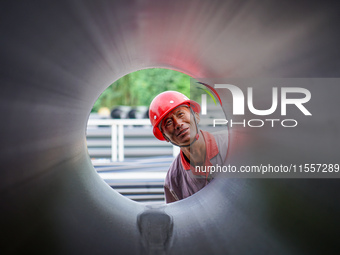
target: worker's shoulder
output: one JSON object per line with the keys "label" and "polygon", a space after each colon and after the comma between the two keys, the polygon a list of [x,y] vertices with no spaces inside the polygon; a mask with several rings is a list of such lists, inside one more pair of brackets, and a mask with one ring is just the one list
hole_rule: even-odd
{"label": "worker's shoulder", "polygon": [[228,135],[228,130],[221,130],[223,131],[211,132],[211,133],[214,137],[217,143],[221,142],[223,143],[227,143],[228,141],[229,133]]}
{"label": "worker's shoulder", "polygon": [[219,131],[211,133],[214,137],[217,144],[217,146],[219,150],[219,154],[223,156],[224,159],[224,155],[227,155],[228,151],[229,136],[228,131],[229,130],[221,130],[223,131]]}
{"label": "worker's shoulder", "polygon": [[216,137],[228,137],[228,130],[226,129],[227,130],[223,130],[212,132],[209,133]]}
{"label": "worker's shoulder", "polygon": [[169,169],[166,176],[166,179],[169,180],[176,178],[182,173],[182,168],[183,168],[181,160],[181,158],[180,154],[178,154],[173,161],[169,167]]}
{"label": "worker's shoulder", "polygon": [[183,168],[181,160],[181,157],[179,153],[175,158],[171,164],[169,168],[168,175],[170,171],[171,172],[176,172],[180,171],[180,168]]}

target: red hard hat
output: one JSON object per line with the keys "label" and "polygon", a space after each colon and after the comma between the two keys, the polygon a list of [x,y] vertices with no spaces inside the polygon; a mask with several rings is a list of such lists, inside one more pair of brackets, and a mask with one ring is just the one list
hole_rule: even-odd
{"label": "red hard hat", "polygon": [[156,96],[153,100],[150,105],[149,112],[149,116],[151,123],[153,127],[153,133],[156,138],[160,140],[167,140],[163,136],[162,132],[159,128],[159,124],[164,117],[170,112],[177,107],[184,104],[192,108],[193,112],[200,113],[200,105],[196,102],[190,99],[183,94],[175,91],[165,91]]}

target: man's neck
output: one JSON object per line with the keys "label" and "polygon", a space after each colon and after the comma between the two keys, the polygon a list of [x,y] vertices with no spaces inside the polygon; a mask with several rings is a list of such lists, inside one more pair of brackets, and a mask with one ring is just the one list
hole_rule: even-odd
{"label": "man's neck", "polygon": [[200,134],[200,135],[197,141],[192,144],[191,146],[187,147],[181,147],[181,150],[188,160],[189,160],[190,164],[194,166],[199,165],[203,165],[205,161],[206,149],[206,145],[201,131]]}

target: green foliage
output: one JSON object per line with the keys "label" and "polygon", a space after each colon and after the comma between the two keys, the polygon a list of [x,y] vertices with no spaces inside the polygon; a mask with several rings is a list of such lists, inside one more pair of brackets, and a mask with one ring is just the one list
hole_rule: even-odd
{"label": "green foliage", "polygon": [[190,95],[190,76],[179,72],[168,69],[152,68],[154,69],[147,69],[134,72],[126,75],[112,84],[103,92],[94,105],[92,112],[97,112],[99,108],[104,107],[111,109],[118,105],[137,106],[149,106],[154,97],[163,91],[172,90],[178,91],[189,97]]}

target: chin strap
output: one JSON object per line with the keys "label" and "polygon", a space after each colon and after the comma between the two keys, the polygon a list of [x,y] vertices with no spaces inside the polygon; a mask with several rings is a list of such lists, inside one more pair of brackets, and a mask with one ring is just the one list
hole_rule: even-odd
{"label": "chin strap", "polygon": [[196,130],[196,134],[194,140],[188,145],[179,145],[174,143],[162,132],[163,135],[166,139],[168,141],[175,146],[182,147],[188,147],[190,146],[199,139],[199,131],[198,129],[196,117],[193,111],[190,106],[189,110],[190,109],[192,116],[193,114]]}

